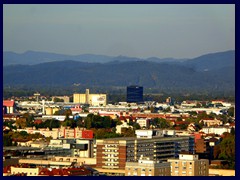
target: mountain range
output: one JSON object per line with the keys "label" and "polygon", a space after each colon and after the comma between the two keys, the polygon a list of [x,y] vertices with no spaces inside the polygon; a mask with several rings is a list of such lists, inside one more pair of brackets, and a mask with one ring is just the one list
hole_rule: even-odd
{"label": "mountain range", "polygon": [[166,58],[162,59],[154,57],[146,59],[142,59],[131,57],[127,57],[123,56],[113,57],[101,55],[93,55],[89,54],[74,56],[63,55],[50,53],[36,52],[31,51],[21,54],[10,52],[3,52],[3,82],[4,86],[17,85],[32,85],[51,86],[55,85],[68,86],[75,84],[87,86],[118,86],[122,87],[135,84],[143,86],[147,88],[157,88],[167,90],[175,89],[176,91],[185,89],[188,90],[227,91],[235,91],[235,50],[207,54],[191,59],[182,59]]}
{"label": "mountain range", "polygon": [[11,65],[15,64],[28,65],[33,65],[46,62],[51,62],[67,60],[72,60],[81,62],[96,63],[104,63],[116,61],[122,62],[131,61],[141,61],[162,62],[166,62],[179,61],[177,62],[183,61],[188,59],[183,59],[165,58],[149,57],[151,58],[143,59],[134,57],[120,56],[113,57],[113,56],[100,55],[90,54],[72,55],[68,55],[52,53],[44,52],[31,51],[27,51],[23,53],[17,53],[9,51],[5,51],[4,53],[3,51],[3,66]]}

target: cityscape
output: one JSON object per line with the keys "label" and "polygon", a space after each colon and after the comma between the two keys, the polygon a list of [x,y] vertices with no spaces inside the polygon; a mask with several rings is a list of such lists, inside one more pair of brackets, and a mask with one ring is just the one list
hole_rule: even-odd
{"label": "cityscape", "polygon": [[[2,7],[4,11],[3,86],[3,176],[235,176],[235,119],[236,115],[235,100],[235,53],[234,30],[235,6],[230,4],[214,5],[108,5],[104,7],[100,5],[29,5],[6,4]],[[201,25],[207,29],[199,31]],[[179,29],[175,36],[173,29]],[[177,43],[184,40],[185,44]]]}
{"label": "cityscape", "polygon": [[107,94],[91,94],[89,88],[82,94],[77,93],[73,94],[73,103],[68,96],[53,96],[51,102],[39,93],[35,93],[30,97],[19,98],[3,101],[4,165],[4,175],[14,175],[18,173],[28,175],[89,175],[152,176],[187,176],[234,175],[235,157],[235,144],[234,140],[235,132],[235,106],[233,102],[226,102],[222,100],[200,101],[186,100],[179,103],[174,102],[174,98],[168,97],[165,102],[143,101],[143,86],[128,86],[126,90],[127,96],[126,102],[120,102],[113,104],[107,104]]}

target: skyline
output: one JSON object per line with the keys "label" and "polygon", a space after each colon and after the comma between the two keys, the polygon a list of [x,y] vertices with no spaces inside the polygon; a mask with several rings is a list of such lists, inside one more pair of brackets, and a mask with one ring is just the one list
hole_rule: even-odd
{"label": "skyline", "polygon": [[208,53],[232,50],[235,50],[235,4],[206,4],[196,5],[184,4],[172,5],[160,4],[147,4],[142,5],[138,4],[118,5],[107,4],[89,5],[65,5],[42,5],[26,5],[3,4],[3,51],[12,51],[18,53],[22,53],[29,50],[71,55],[88,54],[98,54],[112,56],[126,56],[142,58],[154,57],[165,58],[169,57],[176,58],[194,58]]}

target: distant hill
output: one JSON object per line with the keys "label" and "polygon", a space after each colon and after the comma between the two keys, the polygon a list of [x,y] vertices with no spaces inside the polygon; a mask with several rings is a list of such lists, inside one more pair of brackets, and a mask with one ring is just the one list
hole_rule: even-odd
{"label": "distant hill", "polygon": [[218,69],[230,66],[235,66],[235,51],[231,50],[231,51],[222,52],[214,53],[203,55],[199,57],[185,61],[182,64],[188,67],[193,68],[197,71],[210,71],[216,69]]}
{"label": "distant hill", "polygon": [[49,86],[56,85],[69,86],[75,83],[86,86],[126,86],[136,84],[151,88],[159,88],[167,90],[173,89],[177,90],[183,89],[227,91],[235,91],[235,58],[234,51],[228,51],[226,52],[209,54],[194,59],[176,63],[170,62],[169,63],[165,62],[160,63],[145,61],[128,60],[124,61],[125,57],[104,63],[94,63],[80,62],[71,60],[57,61],[44,63],[33,65],[9,65],[3,67],[3,82],[4,86],[9,85],[34,85]]}
{"label": "distant hill", "polygon": [[4,51],[6,52],[3,52],[3,66],[18,64],[25,65],[33,65],[42,63],[46,62],[50,62],[68,60],[72,60],[81,62],[98,63],[106,63],[116,61],[120,62],[131,61],[145,61],[145,60],[153,62],[166,62],[183,61],[187,59],[162,58],[162,59],[156,57],[152,57],[147,59],[142,59],[133,57],[119,56],[115,57],[102,55],[87,54],[77,55],[76,56],[72,55],[66,55],[53,53],[43,52],[29,51],[22,53],[17,53],[8,51]]}

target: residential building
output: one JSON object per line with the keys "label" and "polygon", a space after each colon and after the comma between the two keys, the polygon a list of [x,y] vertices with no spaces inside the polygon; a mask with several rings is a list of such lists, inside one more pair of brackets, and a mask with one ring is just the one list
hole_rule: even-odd
{"label": "residential building", "polygon": [[135,162],[139,160],[141,156],[145,156],[150,158],[150,160],[158,160],[156,161],[164,160],[166,161],[167,159],[177,157],[181,151],[192,151],[192,146],[193,148],[194,141],[192,137],[158,137],[156,136],[151,138],[135,138],[133,137],[129,138],[123,137],[125,138],[112,138],[108,139],[96,140],[96,153],[97,163],[96,167],[99,168],[112,170],[125,169],[126,162]]}
{"label": "residential building", "polygon": [[141,128],[149,128],[150,124],[150,119],[143,118],[139,118],[138,120],[137,118],[137,123],[139,124]]}
{"label": "residential building", "polygon": [[171,163],[171,176],[208,176],[209,174],[209,160],[205,159],[199,159],[198,155],[196,154],[184,153],[180,153],[179,156],[179,158],[173,159],[168,159],[167,161]]}
{"label": "residential building", "polygon": [[222,125],[223,122],[220,120],[212,118],[207,118],[209,119],[203,119],[199,121],[199,123],[203,122],[205,126],[206,125],[208,127],[213,126],[217,126],[215,125],[219,126],[217,125]]}
{"label": "residential building", "polygon": [[171,175],[170,170],[170,163],[168,162],[155,161],[145,157],[141,157],[138,161],[139,162],[128,162],[126,163],[125,172],[125,176],[169,176]]}
{"label": "residential building", "polygon": [[206,134],[214,134],[221,135],[225,132],[229,132],[230,133],[231,132],[231,128],[229,127],[203,127],[200,131],[200,132],[204,132]]}
{"label": "residential building", "polygon": [[15,112],[16,105],[14,100],[3,100],[3,114],[11,114]]}
{"label": "residential building", "polygon": [[45,167],[55,168],[58,167],[68,167],[74,164],[75,165],[79,166],[87,164],[88,165],[96,165],[96,159],[94,158],[89,158],[77,157],[59,156],[55,156],[49,159],[37,159],[31,158],[33,159],[19,159],[19,163],[21,164],[25,164],[27,163],[33,165]]}
{"label": "residential building", "polygon": [[80,157],[89,158],[93,157],[93,139],[72,139],[67,138],[63,139],[54,139],[50,140],[49,147],[52,147],[66,149],[70,149],[72,158],[73,157]]}
{"label": "residential building", "polygon": [[126,123],[128,122],[124,122],[120,125],[117,125],[116,128],[116,133],[117,133],[121,134],[122,130],[122,128],[134,128]]}
{"label": "residential building", "polygon": [[48,128],[39,128],[37,131],[35,127],[30,127],[23,129],[17,129],[17,131],[25,131],[28,133],[32,134],[39,133],[45,136],[46,137],[52,137],[53,139],[62,138],[70,138],[68,139],[75,138],[92,139],[93,137],[93,131],[91,130],[86,130],[85,128],[81,128],[77,127],[76,128],[64,127],[63,126],[59,128],[52,128],[51,130]]}

